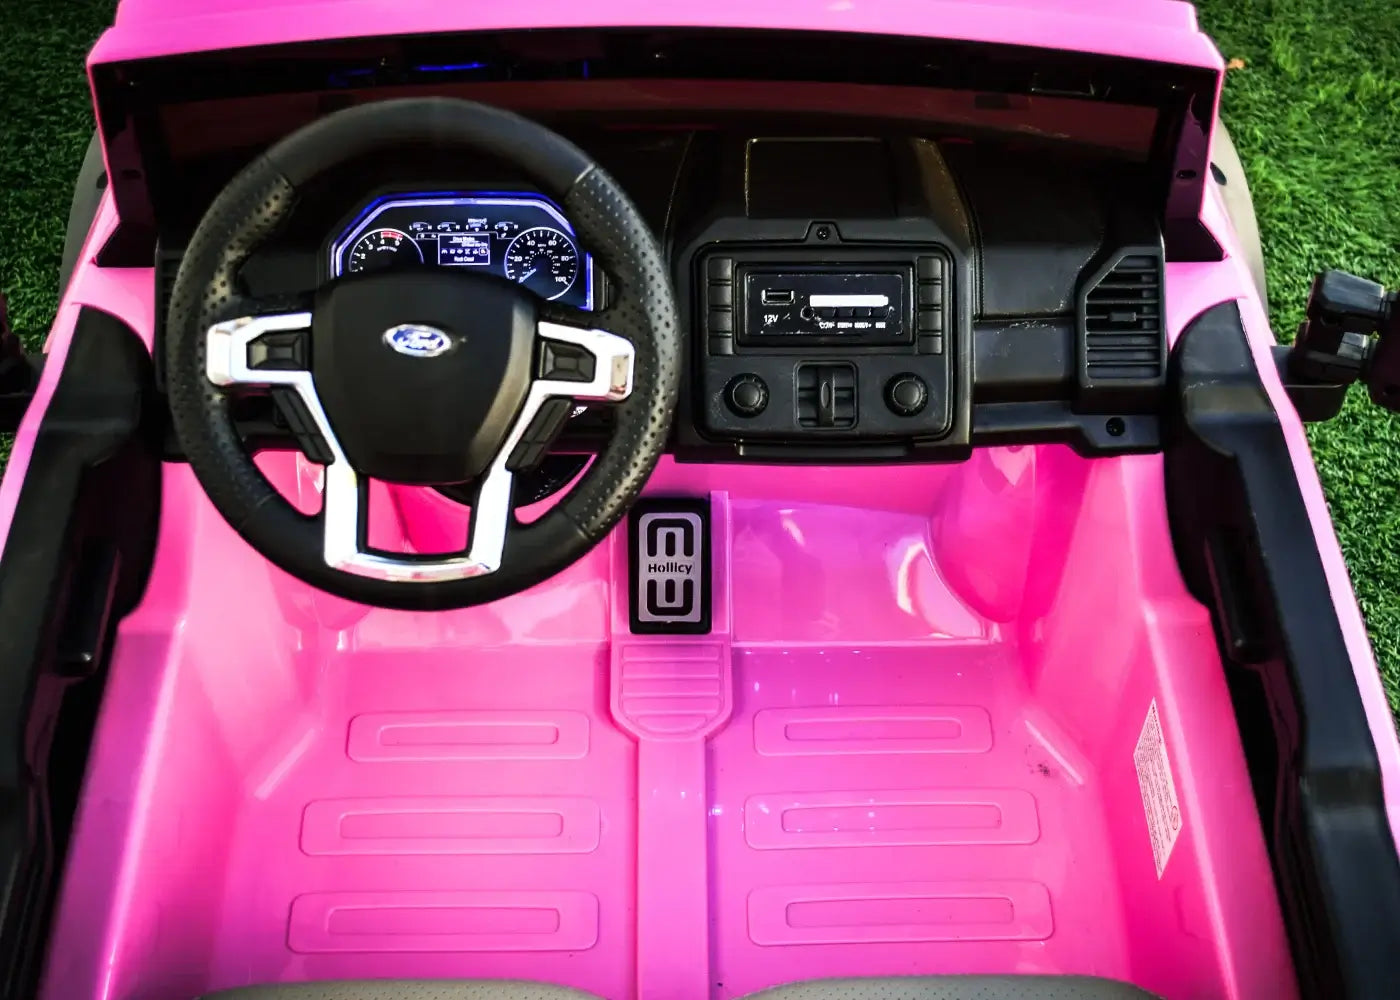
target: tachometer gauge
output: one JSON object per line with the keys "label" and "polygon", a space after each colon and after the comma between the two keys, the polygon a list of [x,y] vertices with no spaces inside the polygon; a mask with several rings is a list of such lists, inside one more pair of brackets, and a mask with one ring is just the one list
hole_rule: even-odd
{"label": "tachometer gauge", "polygon": [[550,300],[558,298],[566,293],[576,281],[579,268],[579,253],[573,240],[566,233],[545,226],[523,230],[509,243],[504,260],[504,270],[508,278],[521,284],[541,297]]}
{"label": "tachometer gauge", "polygon": [[423,263],[423,253],[415,241],[399,230],[384,228],[370,231],[356,240],[350,249],[346,263],[346,270],[350,272],[361,272],[377,270],[406,263]]}

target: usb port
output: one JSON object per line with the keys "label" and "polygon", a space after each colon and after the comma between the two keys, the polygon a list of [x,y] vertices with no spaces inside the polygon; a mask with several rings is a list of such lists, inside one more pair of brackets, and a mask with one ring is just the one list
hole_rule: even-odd
{"label": "usb port", "polygon": [[795,292],[790,289],[764,289],[761,293],[761,303],[766,306],[788,306],[793,304],[795,300]]}

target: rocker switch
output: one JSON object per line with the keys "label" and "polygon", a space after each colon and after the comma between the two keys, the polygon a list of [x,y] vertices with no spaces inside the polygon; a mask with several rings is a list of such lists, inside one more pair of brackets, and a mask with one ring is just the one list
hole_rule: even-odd
{"label": "rocker switch", "polygon": [[577,345],[553,341],[545,341],[542,348],[539,370],[540,377],[546,380],[587,383],[593,380],[595,373],[595,357],[591,352]]}
{"label": "rocker switch", "polygon": [[845,363],[805,363],[798,366],[797,416],[800,427],[814,429],[847,429],[855,426],[857,413],[855,366]]}
{"label": "rocker switch", "polygon": [[247,365],[251,370],[280,370],[303,371],[309,367],[308,337],[305,330],[268,332],[248,344]]}

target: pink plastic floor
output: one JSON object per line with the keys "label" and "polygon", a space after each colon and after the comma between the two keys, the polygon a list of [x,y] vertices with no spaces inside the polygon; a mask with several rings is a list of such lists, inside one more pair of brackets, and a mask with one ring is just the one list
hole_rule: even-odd
{"label": "pink plastic floor", "polygon": [[[430,616],[367,610],[315,594],[259,561],[218,519],[183,466],[168,469],[161,549],[148,600],[122,627],[55,931],[43,1000],[188,1000],[206,990],[250,983],[364,977],[510,977],[559,982],[614,999],[731,998],[782,982],[825,976],[936,973],[1085,973],[1132,981],[1167,998],[1294,996],[1274,889],[1207,613],[1185,593],[1171,557],[1158,457],[1086,462],[1057,447],[986,450],[961,466],[843,470],[661,466],[650,492],[711,497],[715,528],[716,630],[703,638],[637,638],[626,633],[625,551],[619,538],[537,590],[482,608]],[[460,512],[431,494],[379,492],[379,543],[430,549],[461,528]],[[274,468],[292,490],[294,469]]]}

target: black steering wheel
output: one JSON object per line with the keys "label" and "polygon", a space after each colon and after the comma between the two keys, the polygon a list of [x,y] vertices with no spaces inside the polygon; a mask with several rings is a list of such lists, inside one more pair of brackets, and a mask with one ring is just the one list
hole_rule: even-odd
{"label": "black steering wheel", "polygon": [[[625,515],[663,451],[678,392],[680,352],[674,297],[657,242],[617,183],[577,147],[544,127],[502,110],[452,98],[383,101],[330,114],[285,138],[241,171],[210,205],[187,247],[175,282],[166,327],[167,380],[175,431],[194,472],[215,507],[256,551],[297,578],[332,594],[370,605],[417,610],[464,608],[515,594],[551,576],[585,555]],[[299,189],[329,169],[362,155],[411,143],[456,147],[514,163],[559,204],[611,280],[613,303],[598,313],[542,302],[505,279],[431,269],[347,275],[293,301],[253,301],[241,291],[239,268],[290,216]],[[365,541],[369,479],[427,486],[477,483],[468,540],[460,553],[416,556],[372,550]],[[522,525],[512,512],[513,475],[537,461],[578,401],[609,401],[617,406],[614,434],[570,493],[538,520]],[[275,490],[255,465],[230,416],[230,397],[241,392],[274,392],[310,459],[325,465],[323,507],[317,515],[302,514]]]}

